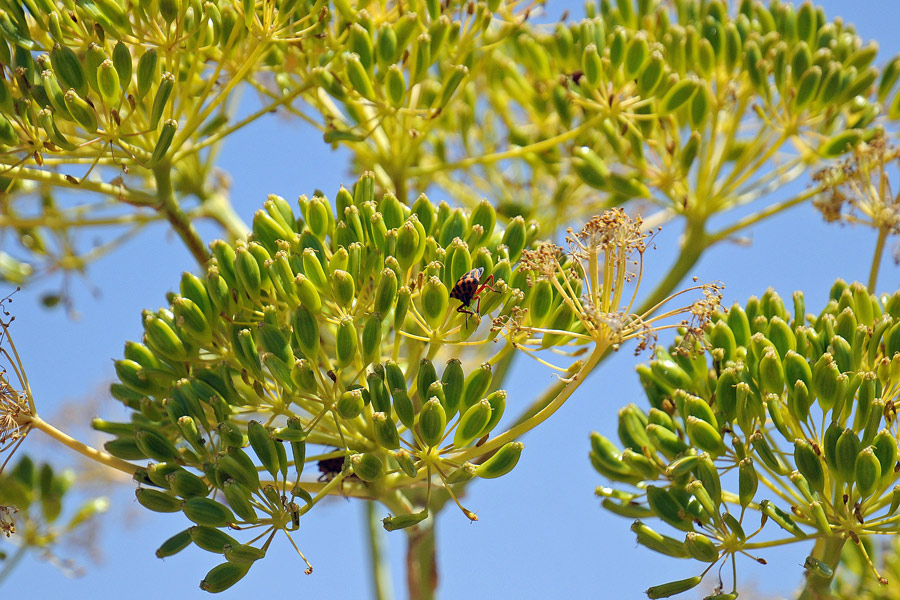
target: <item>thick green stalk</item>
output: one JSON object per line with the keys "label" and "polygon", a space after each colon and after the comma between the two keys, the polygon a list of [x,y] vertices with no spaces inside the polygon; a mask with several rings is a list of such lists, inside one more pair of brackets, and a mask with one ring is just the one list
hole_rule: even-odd
{"label": "thick green stalk", "polygon": [[380,520],[376,512],[376,504],[372,501],[365,501],[366,533],[369,542],[370,560],[372,571],[372,581],[376,600],[390,600],[393,596],[391,581],[390,565],[383,546],[383,531]]}
{"label": "thick green stalk", "polygon": [[881,259],[883,254],[886,239],[889,233],[889,229],[885,227],[881,227],[879,230],[872,261],[868,283],[868,290],[872,293],[876,293],[876,289]]}
{"label": "thick green stalk", "polygon": [[[826,563],[836,572],[844,544],[847,540],[840,535],[818,538],[811,554],[813,557]],[[810,572],[808,572],[805,586],[798,597],[798,600],[823,600],[831,597],[829,590],[833,578],[825,578]]]}
{"label": "thick green stalk", "polygon": [[205,265],[210,257],[202,240],[190,221],[183,212],[175,196],[171,180],[171,165],[168,161],[164,161],[153,168],[157,189],[157,197],[159,202],[157,209],[165,214],[168,221],[185,244],[188,249],[200,265]]}
{"label": "thick green stalk", "polygon": [[438,582],[434,525],[437,519],[431,518],[415,527],[406,530],[408,543],[406,567],[409,600],[433,600]]}

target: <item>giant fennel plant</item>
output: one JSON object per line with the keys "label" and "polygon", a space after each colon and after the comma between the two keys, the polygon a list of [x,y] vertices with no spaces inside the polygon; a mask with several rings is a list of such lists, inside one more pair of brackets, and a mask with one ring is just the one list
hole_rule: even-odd
{"label": "giant fennel plant", "polygon": [[[434,515],[451,502],[471,521],[476,510],[463,504],[466,485],[510,472],[524,449],[520,438],[558,410],[608,354],[632,339],[638,350],[656,348],[653,360],[638,369],[651,406],[630,405],[620,411],[620,446],[593,434],[591,462],[614,486],[598,488],[607,509],[632,518],[639,542],[664,554],[708,563],[690,578],[649,588],[651,598],[688,590],[716,565],[773,545],[815,538],[804,595],[822,598],[842,564],[841,589],[867,588],[877,549],[869,537],[894,531],[896,437],[894,408],[897,295],[876,296],[878,258],[896,226],[884,165],[894,159],[883,131],[900,112],[898,59],[877,68],[877,45],[864,45],[850,26],[807,3],[625,0],[587,5],[584,19],[547,26],[534,23],[533,7],[510,2],[141,1],[7,0],[0,7],[0,223],[6,233],[0,272],[13,285],[61,272],[60,289],[43,302],[70,306],[70,278],[154,221],[166,221],[197,262],[162,309],[142,313],[143,338],[126,343],[109,393],[131,411],[128,422],[93,419],[94,428],[112,437],[98,450],[42,419],[5,317],[2,324],[6,371],[0,396],[0,525],[19,549],[4,565],[4,575],[28,547],[51,553],[56,540],[106,508],[104,499],[91,500],[58,525],[70,475],[12,454],[35,429],[92,460],[134,477],[138,503],[152,511],[182,513],[193,525],[164,540],[156,555],[169,557],[191,544],[222,557],[200,583],[210,593],[233,586],[266,554],[275,535],[285,534],[311,572],[298,528],[323,498],[340,493],[384,506],[383,526],[407,532],[410,597],[435,595]],[[806,315],[802,293],[795,296],[792,316],[772,292],[723,312],[720,284],[678,285],[708,248],[800,202],[814,200],[829,219],[868,220],[879,232],[869,285],[837,283],[819,315]],[[358,182],[329,199],[319,191],[292,202],[272,195],[247,226],[231,206],[227,179],[215,167],[221,143],[273,111],[299,118],[320,131],[326,143],[348,149]],[[639,294],[645,249],[657,225],[674,220],[685,228],[674,263],[649,293]],[[536,360],[559,376],[536,397],[509,402],[502,383],[516,354]],[[199,219],[216,222],[223,238],[207,244],[194,227]],[[852,161],[811,176],[813,168],[854,150]],[[683,541],[655,531],[651,517],[685,532]],[[239,91],[255,90],[258,106],[239,111]],[[670,352],[655,344],[667,329],[679,335]],[[784,186],[803,177],[812,184],[799,194]],[[455,204],[429,200],[441,189]],[[88,234],[102,242],[82,251]],[[791,537],[770,538],[776,525]]]}

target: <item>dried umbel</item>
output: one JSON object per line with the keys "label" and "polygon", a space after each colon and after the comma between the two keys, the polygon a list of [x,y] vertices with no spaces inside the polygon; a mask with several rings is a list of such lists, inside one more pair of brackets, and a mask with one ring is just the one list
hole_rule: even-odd
{"label": "dried umbel", "polygon": [[[754,557],[760,549],[814,538],[818,543],[807,561],[808,585],[821,590],[827,587],[845,541],[855,544],[876,578],[881,578],[860,542],[870,535],[898,532],[900,497],[896,409],[900,359],[900,292],[878,299],[859,283],[835,283],[829,303],[819,315],[806,314],[803,294],[795,292],[793,317],[773,290],[716,315],[705,331],[706,352],[693,355],[657,349],[656,359],[637,369],[651,405],[648,412],[632,404],[620,410],[618,432],[622,448],[597,433],[591,435],[591,459],[597,471],[613,481],[613,488],[598,487],[605,508],[623,516],[640,519],[633,526],[638,542],[658,552],[708,563],[687,589],[720,562],[734,562],[738,555]],[[658,533],[644,521],[655,517],[682,533],[676,538]]]}

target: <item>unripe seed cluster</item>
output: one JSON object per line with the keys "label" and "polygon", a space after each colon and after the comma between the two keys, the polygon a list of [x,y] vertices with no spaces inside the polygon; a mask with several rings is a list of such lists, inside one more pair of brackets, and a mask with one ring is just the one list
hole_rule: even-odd
{"label": "unripe seed cluster", "polygon": [[[722,560],[765,532],[776,537],[772,524],[797,541],[816,536],[846,535],[855,542],[868,533],[896,529],[895,513],[900,505],[897,410],[900,358],[900,292],[878,299],[861,285],[835,282],[827,305],[819,315],[806,314],[803,294],[794,293],[792,316],[773,290],[720,314],[706,330],[706,352],[685,353],[657,348],[655,359],[637,369],[650,404],[649,412],[632,403],[619,411],[618,434],[621,447],[598,433],[592,434],[590,458],[597,471],[615,483],[615,488],[598,487],[605,508],[623,516],[640,519],[633,527],[641,544],[664,554],[710,562]],[[642,521],[654,517],[687,534],[683,540],[660,535]],[[725,480],[738,486],[730,491],[723,488]],[[763,526],[758,530],[753,518],[760,518]]]}

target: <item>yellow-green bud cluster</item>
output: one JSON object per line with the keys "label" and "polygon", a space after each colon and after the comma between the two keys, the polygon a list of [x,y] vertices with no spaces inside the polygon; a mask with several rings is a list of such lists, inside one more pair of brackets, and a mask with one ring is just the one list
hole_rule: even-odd
{"label": "yellow-green bud cluster", "polygon": [[[755,512],[772,535],[802,539],[849,530],[851,539],[897,527],[889,518],[900,504],[897,407],[900,384],[900,292],[877,299],[858,283],[849,285],[839,280],[832,288],[828,304],[819,315],[807,314],[802,293],[794,293],[792,315],[774,290],[718,315],[706,330],[706,349],[679,347],[671,352],[657,348],[655,359],[637,369],[650,404],[649,412],[632,403],[618,412],[618,444],[597,433],[592,434],[590,459],[597,471],[623,489],[598,488],[605,508],[623,516],[645,520],[653,516],[688,534],[683,542],[657,534],[641,521],[634,526],[641,544],[668,555],[714,562],[742,548],[748,516]],[[737,473],[728,478],[737,489],[723,490],[726,472]]]}
{"label": "yellow-green bud cluster", "polygon": [[[143,312],[144,336],[140,342],[127,342],[123,358],[114,363],[119,380],[110,392],[133,411],[130,423],[95,422],[97,428],[115,437],[104,445],[109,454],[125,459],[151,463],[137,472],[137,500],[151,511],[181,512],[201,529],[178,535],[159,549],[168,557],[191,541],[242,566],[209,573],[204,589],[218,589],[248,569],[255,550],[223,537],[200,543],[194,534],[262,523],[291,530],[297,528],[299,499],[308,504],[328,481],[302,480],[304,462],[315,459],[305,446],[338,447],[344,468],[319,470],[342,481],[329,489],[338,494],[347,485],[368,485],[367,496],[418,484],[434,475],[451,481],[502,476],[515,466],[523,446],[517,441],[481,452],[477,444],[497,428],[506,406],[506,391],[493,389],[490,363],[465,369],[459,359],[449,359],[440,373],[428,356],[472,336],[498,336],[488,327],[477,328],[482,315],[508,315],[523,291],[510,287],[510,279],[526,280],[512,261],[533,238],[520,218],[505,223],[486,202],[472,213],[420,197],[411,209],[390,193],[376,201],[372,174],[365,174],[351,190],[340,188],[334,208],[324,196],[300,197],[296,207],[273,195],[254,216],[252,235],[233,244],[215,241],[205,276],[185,273],[167,308]],[[494,276],[493,291],[484,291],[479,313],[471,316],[456,312],[461,300],[449,297],[457,279],[477,267]],[[389,527],[404,526],[401,518]]]}

